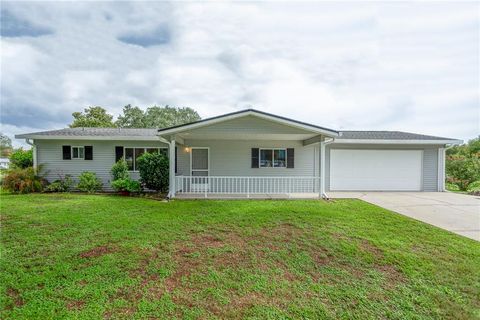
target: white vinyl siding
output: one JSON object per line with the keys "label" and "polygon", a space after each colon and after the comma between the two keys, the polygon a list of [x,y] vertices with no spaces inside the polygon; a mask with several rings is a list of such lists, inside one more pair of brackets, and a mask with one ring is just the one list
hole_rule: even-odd
{"label": "white vinyl siding", "polygon": [[[115,162],[115,146],[132,147],[137,147],[140,145],[149,148],[167,148],[166,144],[160,142],[116,141],[91,141],[77,140],[73,141],[69,140],[34,140],[37,147],[38,164],[41,165],[41,173],[45,174],[46,180],[53,181],[66,174],[70,174],[76,179],[78,175],[85,171],[95,172],[102,181],[104,185],[104,190],[111,190],[110,185],[111,176],[110,171],[112,166]],[[85,145],[92,146],[93,154],[93,160],[87,161],[63,160],[62,149],[63,144],[72,146]],[[133,179],[139,179],[139,172],[131,172],[130,175]]]}
{"label": "white vinyl siding", "polygon": [[[178,170],[177,175],[190,175],[189,171],[190,153],[186,151],[186,146],[191,147],[209,147],[210,155],[210,176],[308,176],[313,176],[317,173],[315,169],[315,150],[319,146],[312,145],[304,147],[301,141],[277,141],[271,140],[245,141],[223,140],[185,140],[185,145],[178,146]],[[290,148],[295,148],[295,168],[283,168],[280,170],[271,170],[264,168],[251,168],[251,148],[268,148],[266,149],[279,148],[285,149]]]}

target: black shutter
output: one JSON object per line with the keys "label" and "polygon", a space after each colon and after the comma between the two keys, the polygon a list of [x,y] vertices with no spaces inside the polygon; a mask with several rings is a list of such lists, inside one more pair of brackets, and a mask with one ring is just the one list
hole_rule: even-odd
{"label": "black shutter", "polygon": [[259,168],[259,148],[252,148],[251,151],[251,168]]}
{"label": "black shutter", "polygon": [[65,145],[63,147],[62,145],[63,160],[71,160],[71,146]]}
{"label": "black shutter", "polygon": [[124,154],[124,151],[123,146],[116,146],[115,149],[115,162],[118,162],[122,157],[123,159]]}
{"label": "black shutter", "polygon": [[294,168],[294,148],[287,148],[287,168]]}
{"label": "black shutter", "polygon": [[178,155],[177,152],[178,148],[176,146],[175,148],[175,173],[177,173],[177,159]]}
{"label": "black shutter", "polygon": [[93,160],[93,147],[91,146],[84,146],[84,159],[87,160]]}

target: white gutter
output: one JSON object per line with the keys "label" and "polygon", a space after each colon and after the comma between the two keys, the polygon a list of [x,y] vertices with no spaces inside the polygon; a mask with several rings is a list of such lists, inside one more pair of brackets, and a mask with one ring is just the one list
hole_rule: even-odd
{"label": "white gutter", "polygon": [[396,140],[388,139],[390,140],[384,139],[339,139],[335,140],[335,144],[408,144],[425,145],[423,144],[433,145],[431,144],[438,145],[452,144],[454,145],[461,144],[464,142],[461,140],[417,140],[411,139],[413,140],[408,140],[394,139]]}
{"label": "white gutter", "polygon": [[334,142],[336,138],[332,138],[329,140],[325,141],[325,140],[320,143],[320,147],[321,161],[320,176],[321,174],[320,189],[320,196],[325,199],[329,199],[329,198],[325,191],[325,171],[326,157],[325,146]]}
{"label": "white gutter", "polygon": [[[455,146],[455,144],[451,144],[451,145],[441,148],[438,149],[438,163],[437,165],[438,169],[437,171],[438,176],[437,178],[438,186],[437,190],[442,192],[446,191],[445,186],[446,174],[445,170],[446,162],[446,150],[447,150]],[[442,154],[439,153],[442,152]]]}
{"label": "white gutter", "polygon": [[34,145],[34,141],[28,138],[24,140],[26,141],[25,142],[31,146],[33,146],[32,147],[33,153],[32,151],[33,157],[33,167],[36,173],[37,173],[37,148],[35,144]]}
{"label": "white gutter", "polygon": [[49,140],[87,140],[85,141],[95,140],[106,141],[104,140],[133,141],[158,141],[158,135],[146,136],[59,136],[37,135],[22,134],[20,135],[15,135],[15,138],[20,139],[26,139]]}

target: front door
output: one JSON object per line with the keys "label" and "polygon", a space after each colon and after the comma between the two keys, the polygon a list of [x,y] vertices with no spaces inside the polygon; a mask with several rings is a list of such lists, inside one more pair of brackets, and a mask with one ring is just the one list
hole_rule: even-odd
{"label": "front door", "polygon": [[192,190],[198,192],[203,192],[208,190],[208,179],[206,178],[209,174],[209,149],[202,147],[193,147],[191,150],[191,162]]}
{"label": "front door", "polygon": [[205,148],[193,147],[191,151],[191,175],[194,176],[208,176],[209,174],[209,149]]}

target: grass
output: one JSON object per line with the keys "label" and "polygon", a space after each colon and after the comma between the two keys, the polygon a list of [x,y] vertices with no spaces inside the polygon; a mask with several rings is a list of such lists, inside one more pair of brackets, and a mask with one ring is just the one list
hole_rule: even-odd
{"label": "grass", "polygon": [[319,319],[325,318],[362,319],[376,318],[407,319],[447,318],[466,319],[480,318],[480,244],[476,242],[410,219],[358,200],[314,201],[181,201],[163,202],[145,199],[111,196],[67,194],[13,195],[1,194],[2,230],[1,236],[2,252],[0,282],[1,287],[0,315],[2,319],[33,319],[73,318],[77,319],[160,318],[211,319],[218,318],[280,319],[292,318]]}

